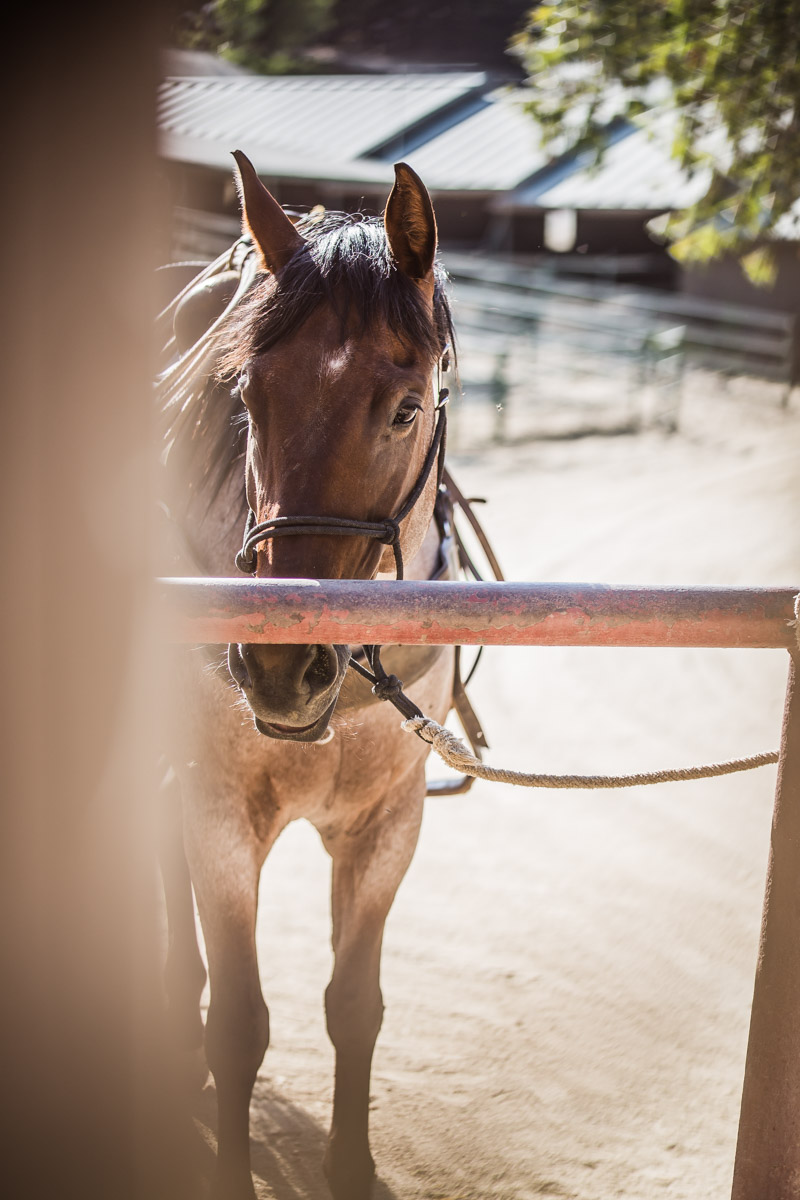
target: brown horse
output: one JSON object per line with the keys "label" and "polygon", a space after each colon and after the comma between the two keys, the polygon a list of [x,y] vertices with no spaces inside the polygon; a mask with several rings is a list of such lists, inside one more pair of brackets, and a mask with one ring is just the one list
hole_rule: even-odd
{"label": "brown horse", "polygon": [[[236,152],[251,279],[221,276],[225,302],[237,286],[237,298],[166,387],[168,504],[179,543],[170,573],[232,575],[246,519],[249,538],[238,562],[259,577],[392,578],[404,565],[407,578],[441,577],[441,530],[434,517],[438,488],[434,440],[441,436],[435,379],[453,332],[436,254],[436,225],[428,192],[409,166],[400,163],[382,222],[338,215],[293,222],[264,187],[247,158]],[[304,817],[315,825],[332,860],[333,974],[325,994],[327,1028],[336,1052],[334,1111],[323,1167],[335,1200],[367,1200],[375,1171],[367,1138],[370,1065],[383,1011],[379,976],[383,925],[416,846],[425,794],[426,744],[402,731],[396,710],[377,701],[363,678],[349,669],[350,647],[242,645],[195,648],[178,656],[180,722],[171,764],[181,793],[183,840],[207,947],[211,991],[204,1046],[218,1096],[218,1170],[214,1196],[224,1200],[254,1197],[249,1158],[249,1107],[254,1081],[269,1040],[268,1012],[260,988],[255,939],[259,875],[270,848],[287,823]],[[171,933],[168,976],[171,1009],[191,1042],[202,1038],[199,1002],[206,976],[196,943],[188,879],[172,876],[167,888]],[[423,711],[442,723],[453,701],[453,648],[421,647],[386,652],[387,666],[412,683],[410,694]],[[178,341],[195,339],[191,317],[183,303],[174,317]],[[214,278],[194,290],[213,309]]]}

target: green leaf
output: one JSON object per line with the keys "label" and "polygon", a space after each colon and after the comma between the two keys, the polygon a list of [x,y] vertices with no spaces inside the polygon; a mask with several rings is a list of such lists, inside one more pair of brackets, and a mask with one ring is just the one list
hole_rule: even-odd
{"label": "green leaf", "polygon": [[740,257],[740,264],[744,272],[753,284],[760,287],[772,287],[776,281],[778,270],[774,248],[770,246],[761,246]]}

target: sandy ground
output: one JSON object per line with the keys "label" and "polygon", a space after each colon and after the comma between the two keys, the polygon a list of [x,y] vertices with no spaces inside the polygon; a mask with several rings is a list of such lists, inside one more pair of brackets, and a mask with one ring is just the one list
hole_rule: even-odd
{"label": "sandy ground", "polygon": [[[419,849],[388,921],[382,976],[387,1013],[375,1056],[371,1131],[379,1174],[375,1200],[531,1200],[535,1197],[721,1199],[729,1195],[766,862],[775,767],[725,779],[607,793],[529,791],[478,783],[468,796],[429,801]],[[490,497],[484,519],[509,578],[643,584],[800,585],[800,535],[798,531],[800,410],[781,411],[769,388],[696,376],[686,389],[679,432],[532,439],[531,407],[509,400],[506,446],[491,443],[492,418],[485,401],[456,405],[451,465],[465,493]],[[613,773],[703,762],[777,747],[787,663],[783,652],[541,648],[488,650],[471,691],[491,743],[489,761],[522,769]],[[297,823],[282,836],[264,870],[258,931],[263,988],[271,1010],[273,1040],[259,1076],[252,1108],[255,1167],[261,1196],[287,1200],[328,1200],[320,1165],[332,1088],[333,1055],[324,1030],[322,995],[330,972],[328,860],[312,827]],[[201,1123],[214,1128],[212,1087],[200,1098]]]}

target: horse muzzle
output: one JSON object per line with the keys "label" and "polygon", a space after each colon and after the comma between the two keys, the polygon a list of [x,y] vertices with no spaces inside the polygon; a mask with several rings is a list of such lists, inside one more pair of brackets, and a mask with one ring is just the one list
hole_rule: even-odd
{"label": "horse muzzle", "polygon": [[256,729],[264,735],[278,739],[312,743],[323,737],[333,713],[349,662],[349,648],[345,646],[234,644],[228,647],[228,664],[231,675],[244,696],[253,714]]}

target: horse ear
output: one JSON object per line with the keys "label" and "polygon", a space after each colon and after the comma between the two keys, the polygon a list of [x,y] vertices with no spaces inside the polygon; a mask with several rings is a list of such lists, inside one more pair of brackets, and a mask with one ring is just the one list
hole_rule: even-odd
{"label": "horse ear", "polygon": [[251,162],[242,152],[237,150],[233,152],[238,170],[238,181],[244,231],[250,233],[259,252],[263,265],[273,273],[279,271],[305,242],[281,207],[260,180]]}
{"label": "horse ear", "polygon": [[390,248],[400,270],[416,281],[424,280],[431,275],[437,244],[437,232],[433,207],[427,190],[417,174],[405,163],[396,163],[395,168],[395,183],[387,203],[384,216],[385,231]]}

